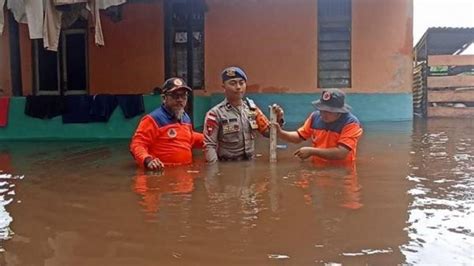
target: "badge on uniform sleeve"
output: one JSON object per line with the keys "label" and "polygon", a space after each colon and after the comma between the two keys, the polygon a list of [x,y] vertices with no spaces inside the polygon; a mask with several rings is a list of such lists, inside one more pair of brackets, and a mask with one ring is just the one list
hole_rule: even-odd
{"label": "badge on uniform sleeve", "polygon": [[214,130],[217,126],[217,116],[213,113],[209,112],[206,116],[205,120],[206,130],[208,135],[211,135]]}
{"label": "badge on uniform sleeve", "polygon": [[172,128],[168,130],[167,133],[168,137],[171,138],[175,138],[177,135],[177,133],[175,129]]}

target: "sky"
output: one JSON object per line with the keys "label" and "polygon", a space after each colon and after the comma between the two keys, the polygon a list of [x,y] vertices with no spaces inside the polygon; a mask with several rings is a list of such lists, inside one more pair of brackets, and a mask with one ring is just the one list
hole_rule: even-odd
{"label": "sky", "polygon": [[[474,0],[414,0],[414,27],[413,31],[414,37],[414,46],[429,27],[474,27]],[[474,54],[474,44],[472,44],[468,49],[467,53]]]}

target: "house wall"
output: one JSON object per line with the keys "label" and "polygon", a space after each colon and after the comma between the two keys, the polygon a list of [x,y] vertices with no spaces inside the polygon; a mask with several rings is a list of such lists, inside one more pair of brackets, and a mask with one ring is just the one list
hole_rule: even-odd
{"label": "house wall", "polygon": [[140,93],[150,93],[154,87],[162,84],[164,79],[164,25],[162,5],[162,0],[146,3],[128,3],[123,6],[123,20],[117,23],[112,22],[110,18],[102,14],[101,19],[105,42],[105,47],[97,47],[94,43],[93,34],[89,38],[89,77],[90,94],[107,93],[125,94]]}
{"label": "house wall", "polygon": [[[206,44],[206,89],[211,92],[221,92],[219,72],[226,66],[233,65],[241,66],[247,73],[249,77],[248,87],[250,92],[266,92],[311,93],[317,91],[317,1],[297,0],[291,1],[277,0],[244,1],[236,0],[208,0],[209,11],[206,16],[205,40]],[[350,93],[394,93],[411,91],[412,67],[411,47],[412,43],[413,4],[411,0],[404,1],[392,0],[384,1],[358,0],[353,2],[352,21],[352,87],[346,91]]]}
{"label": "house wall", "polygon": [[[94,94],[106,93],[121,94],[150,93],[152,89],[163,82],[164,76],[164,44],[162,2],[157,2],[127,4],[123,5],[123,19],[118,22],[114,22],[101,11],[101,21],[106,46],[101,47],[95,46],[94,29],[90,29],[88,37],[89,42],[88,49],[89,71],[89,93]],[[27,25],[20,23],[20,42],[22,71],[23,95],[33,95],[33,66],[32,43],[29,38]]]}

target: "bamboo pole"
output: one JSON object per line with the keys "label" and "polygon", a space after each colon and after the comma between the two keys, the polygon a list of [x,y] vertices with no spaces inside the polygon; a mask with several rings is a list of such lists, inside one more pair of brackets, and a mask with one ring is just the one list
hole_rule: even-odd
{"label": "bamboo pole", "polygon": [[277,116],[275,110],[272,106],[269,106],[270,112],[270,124],[271,122],[270,129],[270,136],[269,159],[270,163],[278,162],[277,161],[277,132],[275,126],[272,125],[277,122]]}

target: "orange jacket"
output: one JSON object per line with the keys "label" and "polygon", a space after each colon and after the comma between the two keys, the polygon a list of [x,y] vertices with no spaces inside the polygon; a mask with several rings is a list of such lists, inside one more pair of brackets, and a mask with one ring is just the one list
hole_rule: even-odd
{"label": "orange jacket", "polygon": [[136,131],[132,138],[130,146],[130,151],[138,165],[144,167],[144,162],[147,157],[157,158],[166,165],[175,165],[188,164],[192,162],[192,147],[201,148],[203,145],[203,134],[193,131],[190,118],[186,113],[179,122],[162,106],[148,115],[144,116],[140,122]]}
{"label": "orange jacket", "polygon": [[356,157],[357,143],[363,131],[357,118],[350,113],[344,114],[336,121],[332,123],[327,123],[323,122],[318,112],[316,111],[309,116],[302,127],[297,130],[297,131],[301,138],[306,139],[312,137],[313,147],[318,148],[332,148],[341,145],[350,150],[350,152],[344,160],[327,160],[313,155],[313,162],[318,163],[322,162],[341,163],[346,163],[354,161]]}

